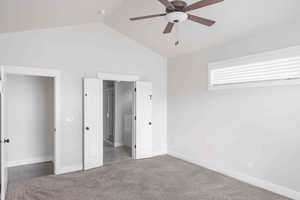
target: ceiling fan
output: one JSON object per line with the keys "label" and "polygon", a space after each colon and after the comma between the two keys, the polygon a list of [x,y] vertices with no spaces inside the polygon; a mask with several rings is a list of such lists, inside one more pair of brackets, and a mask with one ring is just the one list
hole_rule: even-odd
{"label": "ceiling fan", "polygon": [[165,0],[157,0],[164,5],[166,9],[165,13],[151,15],[138,17],[130,18],[131,21],[146,19],[150,18],[159,17],[165,16],[165,17],[168,22],[168,23],[166,27],[162,33],[166,34],[171,32],[174,26],[174,24],[182,22],[186,20],[190,20],[207,26],[212,26],[215,22],[215,21],[208,19],[189,14],[186,12],[190,11],[215,4],[223,1],[225,0],[202,0],[192,4],[191,5],[187,5],[187,3],[183,0],[175,0],[171,1]]}

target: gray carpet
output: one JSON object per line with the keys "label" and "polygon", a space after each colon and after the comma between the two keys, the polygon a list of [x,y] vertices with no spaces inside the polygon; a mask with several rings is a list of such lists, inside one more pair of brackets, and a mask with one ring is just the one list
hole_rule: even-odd
{"label": "gray carpet", "polygon": [[288,199],[261,189],[257,188],[217,173],[174,158],[169,156],[161,156],[154,158],[134,161],[132,160],[116,163],[100,168],[84,172],[80,172],[57,176],[53,175],[13,183],[9,185],[7,199],[10,200],[286,200]]}
{"label": "gray carpet", "polygon": [[119,162],[132,159],[131,156],[131,148],[123,146],[119,147],[113,147],[104,145],[104,150],[103,157],[104,165],[106,164],[110,164],[114,162]]}
{"label": "gray carpet", "polygon": [[32,179],[38,177],[50,175],[54,174],[54,167],[52,162],[44,162],[40,163],[30,164],[18,166],[8,168],[8,183],[10,183],[18,181]]}

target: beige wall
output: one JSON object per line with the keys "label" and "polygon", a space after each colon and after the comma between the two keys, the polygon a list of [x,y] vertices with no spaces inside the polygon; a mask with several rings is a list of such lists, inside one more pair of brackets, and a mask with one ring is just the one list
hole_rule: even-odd
{"label": "beige wall", "polygon": [[300,199],[300,179],[298,175],[300,167],[299,155],[300,127],[300,85],[247,88],[207,91],[208,77],[208,62],[212,62],[245,56],[258,53],[300,45],[300,25],[287,26],[283,29],[274,28],[248,36],[240,40],[191,54],[168,60],[168,152],[213,169],[266,189],[288,196],[294,199]]}
{"label": "beige wall", "polygon": [[300,192],[300,179],[297,175],[300,168],[299,156],[300,126],[300,86],[288,86],[257,88],[231,89],[214,91],[207,91],[207,56],[205,52],[198,52],[193,54],[170,59],[168,65],[168,153],[190,160],[202,165],[215,169],[220,169],[256,178]]}

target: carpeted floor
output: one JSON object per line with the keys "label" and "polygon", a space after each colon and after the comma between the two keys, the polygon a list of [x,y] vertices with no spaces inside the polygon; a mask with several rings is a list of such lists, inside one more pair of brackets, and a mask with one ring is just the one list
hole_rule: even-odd
{"label": "carpeted floor", "polygon": [[52,175],[13,183],[9,185],[7,199],[10,200],[286,200],[288,199],[261,189],[257,188],[217,173],[174,158],[169,156],[161,156],[143,160],[130,160],[112,164],[96,169],[85,172],[79,172],[56,176]]}
{"label": "carpeted floor", "polygon": [[132,159],[131,154],[131,148],[123,146],[119,147],[114,147],[106,145],[104,145],[104,149],[103,156],[104,165],[108,164],[112,164],[114,162],[119,162]]}

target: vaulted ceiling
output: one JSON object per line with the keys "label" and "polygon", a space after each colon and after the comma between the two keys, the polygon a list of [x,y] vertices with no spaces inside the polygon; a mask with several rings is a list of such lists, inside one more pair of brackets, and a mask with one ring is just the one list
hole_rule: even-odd
{"label": "vaulted ceiling", "polygon": [[124,0],[0,0],[0,32],[11,32],[44,28],[55,27],[70,25],[82,24],[94,22],[98,22],[102,20],[101,10],[111,11],[115,8],[119,6]]}
{"label": "vaulted ceiling", "polygon": [[[112,28],[125,35],[137,41],[156,52],[162,55],[171,57],[180,54],[188,53],[203,48],[207,48],[235,40],[271,27],[278,27],[279,30],[286,24],[294,22],[300,19],[300,0],[227,0],[218,4],[191,12],[192,14],[215,20],[217,23],[211,27],[207,27],[188,21],[178,25],[171,34],[166,35],[162,34],[167,22],[165,21],[164,17],[132,22],[128,18],[138,16],[165,12],[163,6],[156,0],[25,0],[0,0],[0,32],[10,32],[62,26],[98,22],[103,22]],[[180,45],[175,47],[174,43],[177,37],[180,41]],[[189,4],[197,0],[186,0]]]}

